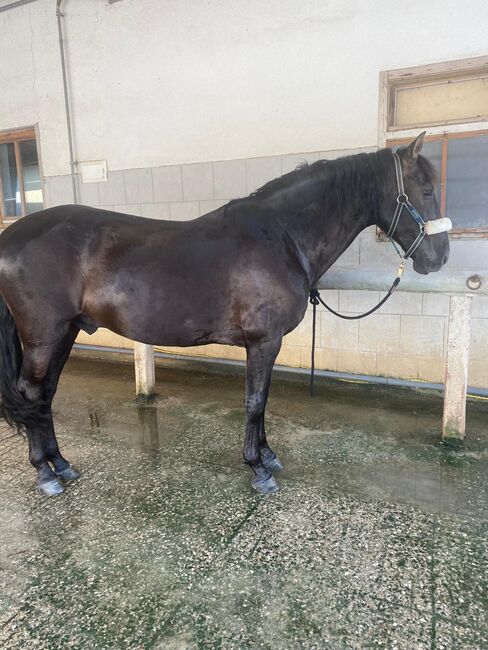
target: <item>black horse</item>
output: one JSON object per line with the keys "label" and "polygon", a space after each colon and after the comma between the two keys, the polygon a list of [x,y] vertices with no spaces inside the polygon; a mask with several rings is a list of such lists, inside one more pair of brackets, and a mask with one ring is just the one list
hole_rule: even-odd
{"label": "black horse", "polygon": [[[177,222],[146,219],[83,206],[71,205],[50,208],[12,224],[0,237],[0,386],[2,413],[9,423],[26,430],[31,464],[38,470],[38,489],[47,496],[63,492],[64,484],[80,475],[60,453],[54,433],[51,406],[61,372],[80,328],[91,333],[101,326],[137,341],[158,345],[187,346],[214,343],[242,346],[247,350],[245,461],[253,471],[252,486],[263,494],[279,489],[272,472],[282,467],[266,440],[264,417],[272,369],[284,335],[294,329],[304,317],[310,290],[364,228],[375,224],[388,232],[400,192],[391,150],[385,150],[306,165],[267,184],[246,198],[234,200],[221,208],[192,221]],[[428,220],[440,217],[433,191],[434,171],[428,160],[419,155],[424,134],[398,153],[405,190],[416,209]],[[425,236],[412,255],[414,270],[424,274],[441,269],[450,254],[447,233]],[[406,215],[401,217],[393,237],[406,252],[418,234],[418,225]]]}

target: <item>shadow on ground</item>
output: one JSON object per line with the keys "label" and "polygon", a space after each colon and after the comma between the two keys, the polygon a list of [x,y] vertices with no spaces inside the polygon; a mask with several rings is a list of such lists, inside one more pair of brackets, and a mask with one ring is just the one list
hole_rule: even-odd
{"label": "shadow on ground", "polygon": [[55,405],[59,441],[67,457],[82,471],[82,478],[58,498],[45,500],[34,491],[34,474],[28,463],[26,444],[3,426],[0,433],[0,648],[334,648],[476,649],[488,647],[488,481],[488,404],[469,403],[467,448],[456,452],[439,444],[441,398],[409,390],[320,381],[315,399],[309,400],[306,383],[275,377],[267,418],[269,440],[286,466],[280,477],[281,493],[261,498],[250,490],[248,470],[241,463],[243,380],[241,373],[211,374],[168,367],[158,369],[158,397],[152,406],[136,406],[133,400],[133,369],[129,365],[72,359],[65,371]]}

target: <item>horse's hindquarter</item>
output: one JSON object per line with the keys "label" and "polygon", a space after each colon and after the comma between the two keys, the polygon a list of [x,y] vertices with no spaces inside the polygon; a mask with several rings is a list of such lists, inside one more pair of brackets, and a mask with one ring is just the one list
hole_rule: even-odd
{"label": "horse's hindquarter", "polygon": [[79,297],[81,292],[82,278],[80,271],[80,259],[85,237],[81,231],[71,227],[68,223],[71,211],[78,206],[58,206],[18,220],[2,233],[0,240],[0,292],[8,304],[15,318],[23,343],[31,341],[44,342],[55,340],[62,336],[61,328],[79,313]]}

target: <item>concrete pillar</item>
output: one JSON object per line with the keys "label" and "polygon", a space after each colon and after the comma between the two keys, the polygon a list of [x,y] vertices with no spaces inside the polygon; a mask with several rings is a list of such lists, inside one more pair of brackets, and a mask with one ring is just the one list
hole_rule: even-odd
{"label": "concrete pillar", "polygon": [[465,434],[466,404],[471,324],[471,307],[472,297],[468,295],[454,296],[450,296],[448,326],[447,355],[442,436],[444,441],[456,444],[464,442]]}
{"label": "concrete pillar", "polygon": [[137,342],[134,342],[134,349],[135,374],[136,386],[136,392],[137,396],[141,396],[148,397],[154,394],[155,382],[155,374],[154,351],[152,346]]}

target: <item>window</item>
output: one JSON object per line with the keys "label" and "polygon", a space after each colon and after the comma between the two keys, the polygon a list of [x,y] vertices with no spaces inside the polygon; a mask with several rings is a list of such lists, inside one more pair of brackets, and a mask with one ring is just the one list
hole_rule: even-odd
{"label": "window", "polygon": [[11,220],[43,209],[43,200],[41,180],[35,133],[33,128],[0,133],[0,216],[2,220]]}
{"label": "window", "polygon": [[488,119],[488,73],[478,77],[464,78],[457,78],[428,82],[398,85],[391,85],[389,124],[389,130],[444,124],[471,122]]}
{"label": "window", "polygon": [[436,193],[442,216],[449,216],[453,223],[452,236],[457,237],[488,237],[488,117],[488,56],[385,72],[380,73],[380,106],[379,145],[395,148],[410,142],[423,130],[427,131],[422,153],[432,161],[438,171],[439,179]]}
{"label": "window", "polygon": [[385,114],[387,132],[423,127],[482,122],[488,120],[488,57],[478,57],[473,59],[392,71],[381,73],[381,84],[386,94]]}

